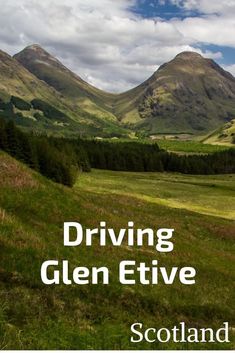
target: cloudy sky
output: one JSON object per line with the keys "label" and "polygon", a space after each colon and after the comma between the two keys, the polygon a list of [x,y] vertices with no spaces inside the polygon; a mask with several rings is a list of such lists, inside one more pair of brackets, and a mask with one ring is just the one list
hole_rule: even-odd
{"label": "cloudy sky", "polygon": [[229,71],[235,75],[235,0],[106,0],[0,0],[0,48],[10,54],[14,54],[28,45],[35,43],[39,44],[62,61],[66,65],[91,84],[108,91],[118,92],[126,90],[135,86],[147,79],[161,64],[173,58],[177,53],[187,50],[193,50],[213,59]]}

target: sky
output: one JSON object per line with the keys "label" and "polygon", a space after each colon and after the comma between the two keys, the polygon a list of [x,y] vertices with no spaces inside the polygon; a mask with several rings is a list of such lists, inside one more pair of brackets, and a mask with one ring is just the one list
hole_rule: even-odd
{"label": "sky", "polygon": [[183,51],[195,51],[209,58],[213,59],[235,76],[235,0],[98,0],[0,0],[0,49],[12,55],[20,51],[26,46],[33,44],[39,44],[85,80],[97,87],[110,92],[120,92],[125,91],[141,83],[148,78],[164,63],[173,59],[175,55]]}

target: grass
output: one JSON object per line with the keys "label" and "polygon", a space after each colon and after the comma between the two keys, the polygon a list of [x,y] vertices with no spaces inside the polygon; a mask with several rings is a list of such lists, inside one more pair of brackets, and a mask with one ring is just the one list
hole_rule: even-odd
{"label": "grass", "polygon": [[222,145],[218,145],[206,144],[196,141],[183,141],[177,140],[157,139],[156,141],[160,147],[169,151],[175,152],[192,153],[212,153],[225,150],[226,149],[231,148],[231,146]]}
{"label": "grass", "polygon": [[[41,65],[41,70],[42,80],[37,78],[7,54],[0,52],[0,97],[6,101],[8,101],[12,95],[21,98],[29,103],[33,99],[37,98],[49,104],[68,117],[66,126],[58,126],[56,117],[49,119],[34,120],[29,114],[29,112],[21,111],[24,117],[20,118],[15,117],[17,125],[28,131],[34,131],[40,133],[47,133],[62,136],[74,135],[79,136],[97,136],[101,130],[104,136],[109,136],[114,134],[126,136],[129,132],[129,130],[121,126],[113,114],[109,113],[112,109],[109,105],[109,101],[114,95],[108,94],[92,87],[81,81],[71,77],[63,72],[50,68],[49,73],[47,65]],[[51,78],[51,84],[61,85],[62,94],[45,84],[44,79],[48,74]],[[7,114],[0,111],[0,115],[7,118]],[[104,99],[108,102],[106,107],[106,103],[103,103]],[[81,100],[76,99],[81,96]],[[61,90],[56,86],[59,92]]]}
{"label": "grass", "polygon": [[233,137],[235,134],[235,119],[232,120],[208,135],[204,140],[207,143],[212,144],[234,146],[233,141]]}
{"label": "grass", "polygon": [[230,219],[235,220],[235,175],[217,176],[197,176],[185,175],[174,173],[141,173],[119,172],[117,173],[110,171],[93,170],[91,174],[82,174],[77,184],[80,190],[81,188],[93,193],[123,195],[137,198],[148,202],[175,208],[183,209]]}
{"label": "grass", "polygon": [[[235,145],[226,145],[208,144],[193,140],[168,139],[158,138],[154,139],[146,138],[137,138],[132,136],[132,139],[128,138],[119,138],[114,142],[127,142],[131,140],[135,140],[141,143],[156,143],[162,149],[166,150],[170,152],[175,152],[179,154],[205,154],[218,152],[223,151],[227,149],[234,148]],[[111,139],[106,139],[110,142],[114,140]]]}
{"label": "grass", "polygon": [[[227,344],[182,344],[146,344],[130,344],[130,325],[134,322],[143,322],[145,326],[172,327],[180,321],[185,321],[187,325],[202,327],[220,327],[225,320],[229,322],[230,327],[235,327],[234,286],[234,212],[234,176],[199,177],[153,173],[147,174],[94,171],[90,174],[82,174],[73,190],[53,183],[33,172],[6,155],[0,153],[1,180],[0,207],[0,348],[5,349],[233,349],[235,345],[235,337],[231,335],[231,343]],[[109,226],[117,230],[126,226],[129,220],[133,220],[138,227],[149,227],[155,229],[162,227],[175,227],[174,251],[169,255],[159,254],[151,248],[131,249],[125,246],[119,247],[93,247],[63,248],[63,221],[78,221],[86,227],[94,228],[102,220],[106,220]],[[156,258],[165,267],[192,265],[197,269],[197,280],[195,286],[184,286],[177,283],[171,286],[160,284],[156,286],[122,286],[116,281],[119,261],[126,259],[148,262]],[[111,282],[109,286],[96,285],[80,286],[60,286],[48,287],[42,284],[40,278],[40,264],[47,259],[68,259],[72,267],[83,265],[88,267],[105,265],[110,268]],[[17,175],[23,182],[18,184]]]}

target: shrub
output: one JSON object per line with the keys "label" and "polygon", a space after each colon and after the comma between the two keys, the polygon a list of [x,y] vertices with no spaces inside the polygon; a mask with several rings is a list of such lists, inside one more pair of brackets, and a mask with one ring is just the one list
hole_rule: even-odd
{"label": "shrub", "polygon": [[64,122],[68,121],[68,117],[62,112],[55,108],[49,104],[39,99],[35,99],[31,101],[31,103],[35,110],[36,109],[37,109],[43,112],[45,117],[46,117],[49,119],[58,120]]}
{"label": "shrub", "polygon": [[29,111],[31,108],[31,104],[18,97],[12,96],[11,97],[11,102],[14,106],[20,110],[25,111]]}

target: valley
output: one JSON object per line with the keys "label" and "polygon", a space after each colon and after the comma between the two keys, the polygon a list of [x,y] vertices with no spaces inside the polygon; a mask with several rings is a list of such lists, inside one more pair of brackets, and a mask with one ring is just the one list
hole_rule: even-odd
{"label": "valley", "polygon": [[[94,170],[90,173],[79,174],[76,185],[72,189],[54,183],[2,152],[0,152],[0,225],[1,229],[0,236],[0,347],[6,349],[96,349],[112,349],[116,347],[123,349],[213,349],[234,349],[235,339],[233,334],[230,343],[158,343],[150,344],[146,342],[136,344],[130,343],[130,326],[135,322],[142,322],[147,327],[173,327],[176,322],[184,321],[191,327],[220,327],[224,321],[228,321],[230,326],[234,328],[234,271],[231,265],[234,261],[234,175],[198,176],[169,173],[135,173]],[[114,248],[108,244],[103,248],[94,242],[92,247],[83,246],[71,248],[63,247],[63,222],[75,220],[89,228],[96,228],[103,219],[116,231],[125,227],[129,220],[133,220],[136,227],[145,228],[171,227],[175,229],[174,240],[174,251],[170,254],[157,254],[159,264],[164,264],[169,272],[172,266],[181,267],[191,265],[197,269],[196,285],[184,286],[177,282],[168,287],[162,284],[147,287],[140,284],[122,286],[115,279],[118,275],[118,264],[124,260],[144,262],[149,266],[156,258],[156,250],[148,247],[130,247],[126,244]],[[105,264],[111,271],[110,285],[64,286],[44,286],[40,278],[40,267],[44,261],[51,258],[60,261],[67,259],[73,267],[85,264],[89,268],[93,266],[99,267]],[[133,278],[138,282],[138,273]]]}
{"label": "valley", "polygon": [[235,351],[235,36],[235,1],[175,0],[132,0],[48,1],[12,0],[3,2],[0,11],[0,308],[0,351],[112,351],[116,352],[147,351]]}
{"label": "valley", "polygon": [[235,190],[235,174],[223,176],[202,176],[184,175],[177,173],[140,173],[116,172],[108,171],[94,170],[89,174],[82,174],[77,183],[77,189],[85,189],[91,193],[102,194],[109,194],[130,197],[134,197],[140,200],[164,206],[191,211],[197,212],[204,214],[235,220],[235,200],[234,196]]}
{"label": "valley", "polygon": [[[160,137],[171,136],[175,139],[204,141],[209,143],[229,145],[233,144],[233,122],[235,114],[235,78],[212,60],[205,58],[194,52],[182,52],[170,61],[164,64],[147,80],[131,90],[116,94],[103,91],[91,85],[66,67],[56,58],[38,45],[34,44],[27,47],[12,57],[2,51],[0,55],[0,76],[1,80],[0,89],[0,115],[13,118],[20,127],[26,130],[62,136],[74,136],[107,138]],[[32,101],[36,99],[41,101],[40,109],[33,107],[27,110],[15,107],[11,115],[3,104],[8,104],[14,95],[32,105]],[[48,109],[55,112],[48,115]]]}
{"label": "valley", "polygon": [[[234,269],[232,265],[234,261],[235,201],[234,148],[235,78],[212,61],[192,52],[183,52],[157,70],[148,80],[129,91],[118,94],[107,93],[87,83],[38,45],[31,45],[13,57],[0,50],[0,290],[0,349],[185,349],[235,349]],[[157,253],[156,263],[156,249],[146,246],[130,246],[125,239],[119,247],[113,247],[109,238],[105,247],[100,246],[97,236],[92,238],[92,246],[65,247],[63,243],[63,224],[75,220],[89,230],[96,229],[103,220],[116,234],[131,221],[139,229],[174,228],[174,250],[171,254]],[[171,328],[179,321],[193,327],[220,327],[226,320],[233,335],[229,343],[180,343],[143,342],[136,344],[130,342],[130,326],[136,321],[143,322],[144,327],[157,326]],[[132,281],[123,285],[117,280],[119,268],[126,261],[133,266]],[[185,287],[179,277],[182,269],[189,265],[196,269],[196,282]],[[157,265],[162,266],[159,273],[162,277],[155,287],[156,277],[140,279],[140,267],[149,268],[157,275]],[[49,268],[46,283],[41,281],[40,268],[47,259],[54,259],[57,270]],[[103,282],[98,282],[98,273],[105,265],[110,271],[110,278],[103,272]],[[89,278],[77,278],[81,269]],[[98,270],[94,273],[88,271],[94,267]],[[97,284],[91,285],[93,275]]]}

